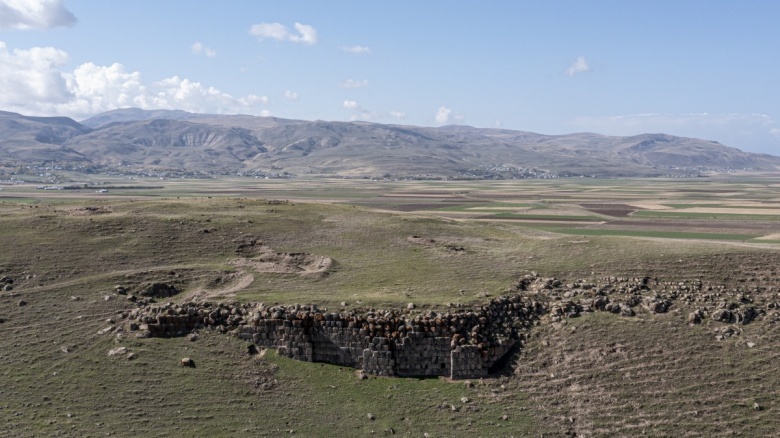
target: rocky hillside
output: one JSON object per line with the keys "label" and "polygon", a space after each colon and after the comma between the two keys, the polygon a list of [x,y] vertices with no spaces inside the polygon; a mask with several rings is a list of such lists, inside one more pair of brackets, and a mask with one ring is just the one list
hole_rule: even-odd
{"label": "rocky hillside", "polygon": [[656,176],[674,174],[695,174],[701,170],[752,169],[775,170],[780,164],[779,157],[748,153],[711,141],[660,134],[617,137],[586,133],[552,136],[520,131],[476,128],[465,126],[422,127],[356,122],[303,121],[241,115],[215,115],[159,110],[122,109],[99,114],[80,123],[67,118],[40,118],[0,112],[0,160],[27,161],[77,161],[106,166],[124,165],[136,168],[182,169],[230,173],[244,171],[304,173],[362,176],[367,175],[420,176],[535,177],[556,175],[615,176]]}

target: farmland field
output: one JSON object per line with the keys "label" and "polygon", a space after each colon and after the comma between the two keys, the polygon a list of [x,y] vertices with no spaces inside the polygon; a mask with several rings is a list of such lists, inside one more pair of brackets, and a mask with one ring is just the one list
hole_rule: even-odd
{"label": "farmland field", "polygon": [[[605,180],[589,178],[503,181],[384,181],[307,178],[276,180],[241,178],[168,180],[68,174],[65,190],[37,190],[38,183],[3,184],[0,193],[0,276],[8,286],[0,294],[0,433],[4,436],[178,436],[379,435],[424,436],[638,436],[774,436],[779,429],[780,390],[778,324],[780,241],[780,178],[736,175],[691,179]],[[334,311],[415,307],[411,314],[480,305],[495,296],[517,292],[517,281],[530,272],[567,282],[611,277],[652,278],[659,289],[644,294],[666,296],[673,303],[667,312],[652,312],[637,304],[634,317],[599,311],[560,321],[544,319],[504,368],[487,378],[465,383],[443,379],[355,378],[354,370],[327,364],[297,362],[269,351],[250,357],[243,341],[206,329],[194,342],[185,337],[140,339],[108,328],[120,325],[122,312],[135,306],[114,288],[119,285],[134,293],[153,283],[172,284],[182,291],[170,301],[209,300],[319,305]],[[308,254],[332,261],[325,269],[259,262],[247,243],[280,254]],[[689,313],[747,306],[761,310],[751,323],[725,323],[709,317],[690,324]],[[125,347],[134,357],[107,355],[117,347]],[[697,292],[681,292],[697,282],[712,285]],[[179,367],[181,357],[194,358],[196,368]]]}

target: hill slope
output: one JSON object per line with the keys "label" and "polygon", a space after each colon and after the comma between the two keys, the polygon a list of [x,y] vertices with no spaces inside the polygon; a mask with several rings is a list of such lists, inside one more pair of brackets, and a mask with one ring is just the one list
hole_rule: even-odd
{"label": "hill slope", "polygon": [[80,124],[68,118],[34,118],[12,113],[0,113],[0,160],[45,161],[82,161],[109,166],[123,165],[140,168],[170,168],[219,172],[284,170],[294,174],[309,173],[347,175],[412,175],[445,176],[471,175],[515,177],[549,175],[654,176],[677,173],[694,173],[698,169],[754,169],[773,170],[780,165],[780,157],[748,153],[711,141],[660,134],[645,134],[628,137],[617,137],[586,133],[552,136],[520,131],[476,128],[465,126],[422,127],[356,122],[303,121],[241,115],[213,115],[161,110],[122,109],[96,115]]}

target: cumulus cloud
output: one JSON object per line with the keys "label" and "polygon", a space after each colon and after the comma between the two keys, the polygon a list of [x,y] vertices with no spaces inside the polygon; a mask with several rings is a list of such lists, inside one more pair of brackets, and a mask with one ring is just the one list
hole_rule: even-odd
{"label": "cumulus cloud", "polygon": [[192,53],[200,55],[202,54],[208,57],[214,57],[218,54],[216,51],[206,46],[199,42],[195,42],[191,47]]}
{"label": "cumulus cloud", "polygon": [[407,116],[408,115],[404,112],[398,111],[390,111],[390,113],[389,113],[392,118],[399,120],[405,119]]}
{"label": "cumulus cloud", "polygon": [[356,121],[360,120],[365,121],[371,120],[376,118],[375,114],[358,104],[358,102],[353,100],[345,100],[342,104],[343,108],[351,112],[350,121]]}
{"label": "cumulus cloud", "polygon": [[346,100],[342,103],[342,107],[346,109],[351,110],[358,109],[359,105],[356,101],[352,100]]}
{"label": "cumulus cloud", "polygon": [[361,88],[368,87],[369,83],[368,84],[368,80],[364,79],[365,80],[359,80],[347,79],[347,80],[341,83],[339,87],[346,88]]}
{"label": "cumulus cloud", "polygon": [[580,56],[566,69],[565,74],[571,77],[579,73],[587,72],[591,70],[586,60],[583,56]]}
{"label": "cumulus cloud", "polygon": [[291,90],[286,90],[284,94],[284,97],[287,99],[295,101],[298,100],[299,96],[298,93],[290,91]]}
{"label": "cumulus cloud", "polygon": [[356,45],[354,46],[343,46],[342,45],[341,50],[349,53],[361,55],[364,54],[369,54],[371,53],[371,49],[369,47],[365,46]]}
{"label": "cumulus cloud", "polygon": [[73,13],[66,9],[61,0],[0,0],[0,29],[47,29],[62,26],[73,26],[77,20]]}
{"label": "cumulus cloud", "polygon": [[435,118],[436,122],[440,124],[444,124],[448,122],[451,114],[452,110],[444,106],[441,106],[436,113]]}
{"label": "cumulus cloud", "polygon": [[777,154],[780,150],[780,124],[771,116],[764,114],[745,114],[733,113],[715,114],[703,113],[681,114],[666,114],[648,113],[645,114],[622,115],[603,117],[581,117],[574,119],[571,123],[576,129],[611,135],[635,135],[645,133],[662,133],[717,141],[726,145],[749,151]]}
{"label": "cumulus cloud", "polygon": [[0,108],[31,115],[63,115],[79,118],[118,108],[137,107],[144,109],[179,109],[195,112],[220,113],[258,113],[258,106],[268,104],[268,97],[253,94],[235,97],[216,88],[176,76],[148,84],[144,80],[140,72],[127,70],[122,64],[115,63],[109,66],[100,66],[93,63],[85,63],[70,71],[63,69],[69,59],[66,52],[50,47],[35,47],[28,50],[17,49],[9,51],[5,43],[0,42]]}
{"label": "cumulus cloud", "polygon": [[296,22],[294,25],[295,32],[290,30],[287,26],[279,23],[259,23],[252,26],[249,31],[250,35],[257,37],[260,40],[269,39],[273,39],[281,41],[287,41],[309,45],[314,45],[317,41],[317,33],[314,27]]}

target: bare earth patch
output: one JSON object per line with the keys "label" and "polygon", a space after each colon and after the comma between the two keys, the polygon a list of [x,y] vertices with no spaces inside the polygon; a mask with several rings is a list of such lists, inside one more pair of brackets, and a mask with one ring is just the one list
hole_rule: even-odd
{"label": "bare earth patch", "polygon": [[189,292],[186,295],[185,301],[211,300],[216,299],[225,299],[234,297],[236,293],[246,288],[254,282],[254,276],[250,273],[244,271],[240,271],[235,273],[230,274],[222,280],[224,287],[215,289],[201,289]]}
{"label": "bare earth patch", "polygon": [[580,204],[580,206],[592,212],[609,216],[618,217],[625,217],[638,210],[636,207],[625,204]]}
{"label": "bare earth patch", "polygon": [[67,210],[67,214],[75,216],[84,216],[100,214],[105,214],[113,212],[110,208],[106,207],[97,207],[87,206],[89,207],[84,207]]}
{"label": "bare earth patch", "polygon": [[249,268],[260,273],[296,273],[305,276],[321,276],[326,275],[333,266],[334,262],[331,258],[314,254],[304,253],[281,253],[274,251],[267,247],[263,247],[258,255],[252,258],[242,258],[231,260],[229,264],[241,268]]}

